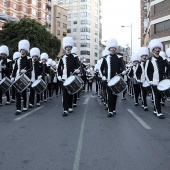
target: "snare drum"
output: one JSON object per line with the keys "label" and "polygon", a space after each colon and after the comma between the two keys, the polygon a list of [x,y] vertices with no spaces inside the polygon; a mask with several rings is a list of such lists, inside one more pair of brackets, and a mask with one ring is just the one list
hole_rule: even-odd
{"label": "snare drum", "polygon": [[151,87],[149,83],[147,82],[149,81],[144,81],[142,85],[142,86],[147,92],[151,92]]}
{"label": "snare drum", "polygon": [[117,76],[115,76],[108,82],[108,86],[113,92],[113,94],[118,94],[126,90],[126,84],[121,76],[115,75]]}
{"label": "snare drum", "polygon": [[21,93],[30,85],[31,81],[25,74],[23,74],[17,78],[13,84],[13,85],[19,93]]}
{"label": "snare drum", "polygon": [[81,77],[77,76],[78,81],[81,83],[81,90],[84,86],[84,82]]}
{"label": "snare drum", "polygon": [[7,77],[3,78],[0,82],[0,90],[1,88],[3,92],[4,92],[8,91],[12,84],[11,80]]}
{"label": "snare drum", "polygon": [[43,92],[47,87],[47,85],[41,78],[39,81],[39,79],[35,81],[31,86],[35,91],[38,95],[39,94]]}
{"label": "snare drum", "polygon": [[167,98],[170,98],[170,80],[169,79],[165,79],[161,81],[160,81],[157,86],[158,91],[162,94],[161,95]]}
{"label": "snare drum", "polygon": [[63,85],[67,90],[69,94],[74,94],[78,92],[80,89],[81,91],[82,85],[79,78],[78,77],[78,76],[71,75],[71,76],[67,78],[63,84]]}

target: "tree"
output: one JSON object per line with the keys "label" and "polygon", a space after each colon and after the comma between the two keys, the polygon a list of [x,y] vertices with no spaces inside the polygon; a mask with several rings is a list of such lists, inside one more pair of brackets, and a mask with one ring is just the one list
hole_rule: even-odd
{"label": "tree", "polygon": [[18,23],[12,21],[6,22],[3,26],[2,30],[0,30],[0,45],[2,45],[3,44],[8,46],[10,51],[10,57],[12,58],[13,53],[16,51],[18,51],[18,42],[23,39],[25,39],[29,40],[30,44],[30,48],[34,47],[38,47],[40,49],[41,53],[43,52],[47,52],[50,58],[55,59],[57,56],[60,50],[61,44],[60,40],[45,29],[45,27],[35,20],[26,18],[22,18]]}

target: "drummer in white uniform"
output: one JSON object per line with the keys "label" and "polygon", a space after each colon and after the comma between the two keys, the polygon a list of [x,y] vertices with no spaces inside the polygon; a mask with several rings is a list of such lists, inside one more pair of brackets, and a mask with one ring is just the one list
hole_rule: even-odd
{"label": "drummer in white uniform", "polygon": [[[6,78],[4,77],[10,78],[10,74],[12,70],[12,67],[11,60],[7,59],[7,58],[9,55],[9,50],[7,46],[6,45],[2,45],[0,48],[0,58],[1,56],[0,65],[0,81],[4,78]],[[5,93],[7,97],[7,100],[6,105],[10,105],[11,103],[10,96],[10,92],[8,89]],[[2,106],[2,96],[3,92],[0,88],[0,106]]]}
{"label": "drummer in white uniform", "polygon": [[[71,37],[64,37],[63,40],[63,49],[65,50],[66,54],[62,56],[61,57],[59,61],[58,70],[58,80],[63,82],[71,75],[75,73],[77,74],[81,71],[77,68],[79,68],[79,63],[77,55],[73,55],[71,52],[71,51],[73,47],[73,38]],[[68,115],[68,111],[71,112],[73,111],[73,95],[68,93],[67,89],[63,86],[63,116],[67,116]]]}
{"label": "drummer in white uniform", "polygon": [[[41,79],[42,77],[42,65],[39,61],[40,56],[40,52],[39,48],[34,47],[34,49],[33,47],[30,51],[30,55],[32,58],[33,65],[33,69],[31,73],[31,83],[34,83],[37,79]],[[35,92],[33,88],[31,86],[30,89],[30,93],[29,102],[29,106],[30,108],[34,107]],[[36,105],[39,106],[40,106],[40,94],[36,94]]]}
{"label": "drummer in white uniform", "polygon": [[[110,54],[105,58],[103,58],[103,60],[101,64],[101,68],[102,78],[103,81],[107,80],[108,81],[112,78],[117,74],[120,74],[120,69],[122,72],[122,74],[126,74],[125,67],[123,60],[116,55],[116,52],[118,48],[118,44],[116,39],[109,39],[108,41],[107,39],[106,47],[110,52]],[[112,117],[115,113],[116,115],[116,109],[117,95],[114,95],[111,89],[107,86],[108,98],[108,117]],[[106,74],[103,74],[104,73]]]}

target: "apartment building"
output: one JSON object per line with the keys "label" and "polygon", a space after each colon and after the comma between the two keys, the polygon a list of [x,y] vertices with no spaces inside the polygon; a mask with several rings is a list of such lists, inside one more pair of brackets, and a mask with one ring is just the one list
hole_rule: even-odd
{"label": "apartment building", "polygon": [[73,37],[74,43],[74,44],[78,49],[78,54],[83,61],[87,63],[90,63],[90,65],[95,65],[95,64],[99,58],[100,44],[102,36],[102,31],[101,26],[102,28],[101,19],[101,4],[100,0],[57,0],[57,4],[62,7],[66,9],[67,9],[67,35]]}
{"label": "apartment building", "polygon": [[[141,14],[141,36],[143,39],[142,45],[146,46],[149,42],[151,39],[155,39],[156,38],[160,39],[164,46],[164,50],[166,50],[169,46],[170,48],[170,0],[141,0],[141,13],[143,12],[143,15]],[[142,20],[143,22],[143,29],[142,26]]]}

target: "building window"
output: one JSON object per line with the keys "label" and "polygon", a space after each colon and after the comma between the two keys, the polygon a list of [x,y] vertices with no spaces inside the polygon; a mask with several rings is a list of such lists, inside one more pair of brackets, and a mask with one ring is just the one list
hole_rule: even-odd
{"label": "building window", "polygon": [[76,40],[77,38],[77,36],[75,35],[73,35],[73,40]]}
{"label": "building window", "polygon": [[81,40],[90,40],[90,36],[86,35],[81,35]]}
{"label": "building window", "polygon": [[95,23],[95,28],[98,28],[98,24]]}
{"label": "building window", "polygon": [[90,51],[80,51],[80,54],[83,55],[90,55]]}
{"label": "building window", "polygon": [[32,14],[35,16],[37,16],[37,13],[35,9],[32,9]]}
{"label": "building window", "polygon": [[157,34],[161,32],[163,32],[169,30],[170,30],[170,20],[166,20],[166,21],[158,23],[154,25],[154,33]]}
{"label": "building window", "polygon": [[27,3],[27,0],[23,0],[23,2]]}
{"label": "building window", "polygon": [[73,21],[73,25],[74,23],[76,26],[77,22],[78,21]]}
{"label": "building window", "polygon": [[27,13],[25,12],[27,12],[27,8],[23,6],[23,12]]}
{"label": "building window", "polygon": [[13,6],[14,9],[17,10],[17,4],[14,3]]}
{"label": "building window", "polygon": [[73,13],[73,17],[77,17],[77,13]]}
{"label": "building window", "polygon": [[64,38],[67,34],[66,32],[63,32],[63,33]]}
{"label": "building window", "polygon": [[82,47],[86,47],[90,48],[90,43],[81,43],[80,46]]}
{"label": "building window", "polygon": [[65,8],[67,11],[71,10],[71,7],[70,6]]}
{"label": "building window", "polygon": [[98,50],[98,46],[96,44],[95,46],[95,50]]}
{"label": "building window", "polygon": [[89,2],[90,4],[91,0],[81,0],[81,2]]}
{"label": "building window", "polygon": [[98,53],[96,51],[95,53],[95,57],[98,57]]}
{"label": "building window", "polygon": [[58,29],[57,31],[57,35],[60,35],[60,31]]}
{"label": "building window", "polygon": [[71,33],[71,29],[67,29],[67,33]]}
{"label": "building window", "polygon": [[32,4],[35,6],[37,6],[37,0],[32,0]]}
{"label": "building window", "polygon": [[86,12],[81,12],[81,17],[90,17],[91,16],[90,13]]}
{"label": "building window", "polygon": [[81,5],[81,9],[86,9],[91,10],[91,7],[88,5]]}
{"label": "building window", "polygon": [[7,4],[7,0],[3,0],[3,6],[6,6]]}
{"label": "building window", "polygon": [[74,44],[75,48],[77,45],[75,42]]}
{"label": "building window", "polygon": [[71,0],[66,0],[65,3],[67,4],[71,4]]}
{"label": "building window", "polygon": [[67,16],[65,15],[63,15],[63,19],[66,20],[67,20]]}
{"label": "building window", "polygon": [[90,34],[90,28],[84,27],[83,27],[79,30],[82,32],[89,32]]}
{"label": "building window", "polygon": [[47,9],[46,8],[46,5],[44,3],[43,5],[43,10]]}
{"label": "building window", "polygon": [[63,1],[59,1],[58,4],[59,5],[63,5]]}
{"label": "building window", "polygon": [[73,32],[77,32],[77,28],[73,28]]}
{"label": "building window", "polygon": [[71,18],[71,14],[67,14],[67,18]]}
{"label": "building window", "polygon": [[95,35],[98,35],[98,31],[95,31]]}
{"label": "building window", "polygon": [[63,28],[67,28],[67,25],[63,23]]}
{"label": "building window", "polygon": [[95,42],[98,42],[98,40],[99,39],[95,38]]}
{"label": "building window", "polygon": [[57,25],[59,28],[60,26],[60,22],[58,20]]}
{"label": "building window", "polygon": [[71,21],[68,21],[67,24],[67,26],[71,26]]}
{"label": "building window", "polygon": [[81,20],[81,24],[83,25],[84,24],[90,25],[92,23],[88,20]]}

